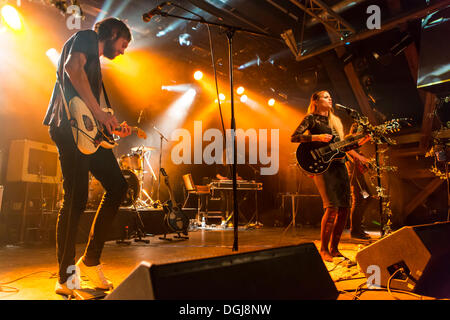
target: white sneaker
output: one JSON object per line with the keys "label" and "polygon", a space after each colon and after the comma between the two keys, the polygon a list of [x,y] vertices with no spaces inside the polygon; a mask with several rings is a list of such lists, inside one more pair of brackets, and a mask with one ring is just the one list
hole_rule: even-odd
{"label": "white sneaker", "polygon": [[89,280],[95,287],[96,288],[104,290],[109,290],[113,289],[113,285],[111,281],[107,279],[103,272],[101,264],[94,266],[90,267],[85,265],[82,259],[81,257],[77,262],[76,266],[80,269],[81,275],[86,275]]}
{"label": "white sneaker", "polygon": [[80,274],[74,274],[76,275],[70,277],[66,282],[62,284],[57,281],[56,282],[55,289],[55,293],[61,295],[70,296],[74,296],[73,290],[77,289],[81,289],[81,279],[79,275]]}

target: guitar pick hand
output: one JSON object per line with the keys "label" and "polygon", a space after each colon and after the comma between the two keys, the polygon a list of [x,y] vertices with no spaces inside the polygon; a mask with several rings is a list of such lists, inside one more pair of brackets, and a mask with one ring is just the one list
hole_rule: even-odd
{"label": "guitar pick hand", "polygon": [[95,115],[95,117],[100,123],[104,125],[109,134],[112,134],[114,131],[119,125],[119,124],[115,116],[107,112],[105,112],[101,111]]}
{"label": "guitar pick hand", "polygon": [[321,134],[317,135],[313,135],[312,137],[312,141],[329,142],[333,137],[333,135],[329,134]]}
{"label": "guitar pick hand", "polygon": [[[114,131],[112,132],[116,135],[122,138],[123,138],[130,135],[132,133],[132,129],[130,128],[126,122],[127,121],[125,121],[121,123],[119,127],[116,127]],[[121,130],[118,130],[119,129]]]}

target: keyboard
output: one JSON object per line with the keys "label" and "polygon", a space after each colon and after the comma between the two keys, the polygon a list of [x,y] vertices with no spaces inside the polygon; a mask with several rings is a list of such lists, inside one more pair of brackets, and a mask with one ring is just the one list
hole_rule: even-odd
{"label": "keyboard", "polygon": [[[253,190],[257,191],[262,190],[262,183],[253,181],[241,180],[237,180],[237,190]],[[211,189],[222,190],[232,190],[233,188],[233,181],[231,180],[213,180],[209,185]]]}

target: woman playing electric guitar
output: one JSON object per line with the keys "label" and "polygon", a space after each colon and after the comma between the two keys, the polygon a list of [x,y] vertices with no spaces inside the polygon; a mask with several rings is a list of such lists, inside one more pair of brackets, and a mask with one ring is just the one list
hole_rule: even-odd
{"label": "woman playing electric guitar", "polygon": [[[321,244],[320,253],[324,261],[331,262],[334,257],[343,257],[337,248],[346,223],[351,203],[350,183],[348,173],[344,163],[346,159],[332,160],[332,162],[327,170],[321,174],[314,175],[313,179],[322,199],[323,205],[325,211],[321,223]],[[333,114],[332,107],[332,99],[328,91],[321,91],[313,94],[310,100],[310,104],[306,115],[291,137],[291,142],[309,143],[317,141],[327,143],[343,140],[344,136],[342,123],[338,117]],[[347,153],[364,163],[368,162],[366,158],[352,150]],[[309,130],[309,134],[304,133]]]}

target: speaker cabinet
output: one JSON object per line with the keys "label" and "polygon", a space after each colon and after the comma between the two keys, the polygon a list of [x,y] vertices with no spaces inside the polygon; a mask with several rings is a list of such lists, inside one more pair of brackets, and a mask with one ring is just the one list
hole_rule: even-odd
{"label": "speaker cabinet", "polygon": [[[356,260],[364,273],[368,277],[373,275],[373,266],[380,268],[380,285],[386,287],[391,277],[390,288],[404,290],[427,296],[439,298],[450,298],[450,222],[438,223],[414,226],[404,227],[384,238],[368,246],[356,254]],[[393,274],[402,267],[405,272],[398,272],[394,277]]]}
{"label": "speaker cabinet", "polygon": [[153,264],[144,261],[132,271],[130,275],[111,293],[104,299],[111,300],[229,300],[260,299],[285,300],[336,299],[339,294],[313,242],[293,246],[289,246],[203,259],[163,264]]}
{"label": "speaker cabinet", "polygon": [[9,152],[7,175],[7,182],[20,182],[59,183],[61,179],[61,172],[58,159],[58,154],[56,146],[29,140],[12,140]]}

